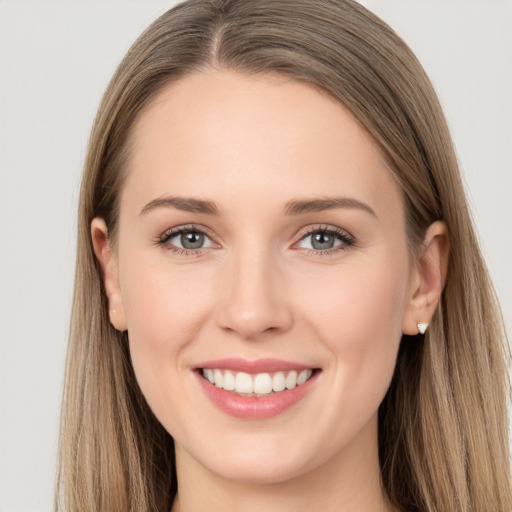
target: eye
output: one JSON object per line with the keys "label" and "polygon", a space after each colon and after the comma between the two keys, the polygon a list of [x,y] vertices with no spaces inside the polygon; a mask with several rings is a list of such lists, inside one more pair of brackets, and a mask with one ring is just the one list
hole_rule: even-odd
{"label": "eye", "polygon": [[195,227],[183,227],[179,228],[174,228],[164,233],[159,239],[159,243],[168,249],[176,252],[185,253],[189,251],[194,252],[200,251],[202,249],[215,246],[213,242],[205,232]]}
{"label": "eye", "polygon": [[297,247],[309,250],[312,252],[322,254],[326,252],[331,253],[343,250],[354,244],[354,239],[350,234],[338,228],[328,227],[320,227],[306,233],[297,244]]}

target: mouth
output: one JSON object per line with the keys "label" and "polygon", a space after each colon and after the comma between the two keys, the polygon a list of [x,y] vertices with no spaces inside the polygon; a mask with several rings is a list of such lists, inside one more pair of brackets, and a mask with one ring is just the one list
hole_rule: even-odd
{"label": "mouth", "polygon": [[314,388],[322,369],[290,362],[269,359],[256,361],[250,361],[239,359],[224,359],[200,364],[194,370],[201,388],[210,401],[224,412],[237,418],[253,420],[269,418],[280,414],[303,399]]}
{"label": "mouth", "polygon": [[257,397],[265,397],[293,389],[307,382],[313,375],[318,370],[309,368],[309,369],[285,371],[267,372],[252,374],[245,372],[240,372],[216,368],[203,368],[198,370],[204,379],[216,387],[240,396]]}

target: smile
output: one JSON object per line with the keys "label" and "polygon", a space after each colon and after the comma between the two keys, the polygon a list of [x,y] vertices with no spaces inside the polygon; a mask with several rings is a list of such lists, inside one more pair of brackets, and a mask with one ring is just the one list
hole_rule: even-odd
{"label": "smile", "polygon": [[314,389],[322,373],[321,369],[296,363],[273,359],[264,359],[256,361],[250,361],[242,359],[223,359],[214,361],[205,362],[195,367],[194,372],[200,387],[210,402],[224,413],[234,417],[246,420],[261,420],[279,415],[301,401]]}
{"label": "smile", "polygon": [[272,373],[264,372],[266,373],[251,374],[244,372],[236,372],[228,370],[214,369],[207,368],[201,370],[204,378],[217,387],[229,391],[245,396],[253,396],[262,397],[292,389],[303,384],[310,379],[313,374],[313,369],[305,369],[301,371],[279,371]]}

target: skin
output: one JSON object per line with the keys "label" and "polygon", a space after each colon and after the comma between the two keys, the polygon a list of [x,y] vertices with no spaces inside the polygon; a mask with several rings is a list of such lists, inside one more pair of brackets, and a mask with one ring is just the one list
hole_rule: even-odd
{"label": "skin", "polygon": [[[122,191],[118,237],[113,247],[107,243],[107,229],[102,219],[94,219],[91,228],[94,247],[104,273],[112,324],[119,330],[128,330],[132,359],[138,382],[152,410],[175,440],[179,492],[173,511],[291,511],[309,509],[339,512],[393,510],[381,488],[377,448],[377,411],[391,380],[402,333],[417,334],[417,322],[428,322],[433,314],[445,280],[448,246],[445,226],[439,221],[430,227],[418,256],[408,254],[402,196],[374,141],[347,110],[329,96],[299,82],[276,76],[251,77],[224,70],[209,70],[189,76],[164,88],[135,124],[130,142],[132,151],[127,180]],[[322,369],[314,385],[301,401],[277,416],[259,421],[234,418],[216,408],[203,393],[192,370],[199,362],[226,357],[287,359]],[[368,206],[373,212],[351,206],[287,215],[284,210],[290,200],[334,197],[352,198]],[[202,249],[171,252],[181,236],[157,243],[166,230],[192,224],[208,232]],[[167,205],[141,212],[147,204],[168,196],[215,201],[220,215],[185,211]],[[326,253],[319,253],[307,235],[323,225],[351,234],[352,245],[339,241]]]}

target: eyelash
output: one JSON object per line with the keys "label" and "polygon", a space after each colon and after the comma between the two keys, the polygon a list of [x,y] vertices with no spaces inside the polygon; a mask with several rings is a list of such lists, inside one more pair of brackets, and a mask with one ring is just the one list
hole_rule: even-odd
{"label": "eyelash", "polygon": [[[324,225],[320,225],[312,228],[307,228],[298,233],[299,239],[294,245],[304,240],[309,236],[316,234],[332,235],[342,242],[339,245],[329,249],[319,250],[309,249],[304,251],[308,257],[328,256],[345,251],[356,243],[354,237],[346,231],[336,227]],[[170,239],[178,235],[189,232],[197,233],[201,234],[210,239],[213,238],[207,230],[196,225],[186,225],[168,230],[158,237],[156,243],[174,254],[181,256],[199,256],[203,254],[203,248],[195,249],[188,249],[176,247],[168,243]]]}

